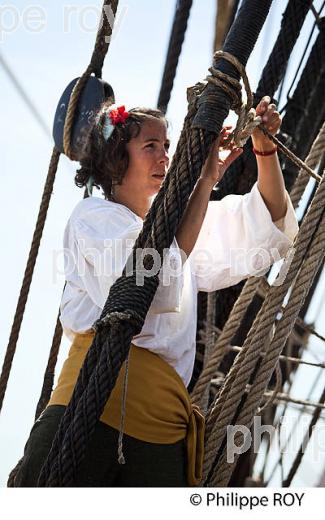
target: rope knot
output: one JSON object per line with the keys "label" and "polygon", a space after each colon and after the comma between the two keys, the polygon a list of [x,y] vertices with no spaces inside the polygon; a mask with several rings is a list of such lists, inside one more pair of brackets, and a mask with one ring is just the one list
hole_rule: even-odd
{"label": "rope knot", "polygon": [[246,142],[256,127],[262,123],[261,118],[257,116],[254,108],[252,108],[253,104],[253,97],[248,78],[244,67],[236,57],[227,52],[221,51],[217,51],[214,55],[214,63],[220,59],[224,59],[230,62],[237,70],[243,81],[247,99],[245,104],[242,99],[242,87],[240,81],[234,78],[229,75],[218,70],[213,66],[209,68],[210,75],[206,77],[206,84],[211,83],[221,88],[227,93],[231,100],[231,108],[235,111],[238,116],[235,130],[229,136],[225,144],[226,145],[233,141],[237,147],[242,147]]}

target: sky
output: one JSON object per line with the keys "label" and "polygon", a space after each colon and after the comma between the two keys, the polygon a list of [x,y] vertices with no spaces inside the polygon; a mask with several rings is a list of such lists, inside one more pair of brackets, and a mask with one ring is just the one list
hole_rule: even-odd
{"label": "sky", "polygon": [[[92,53],[102,2],[97,0],[90,1],[51,2],[40,0],[36,3],[23,0],[0,3],[0,54],[12,70],[44,121],[48,133],[36,120],[0,63],[1,84],[0,155],[1,201],[0,207],[2,247],[0,262],[2,277],[2,294],[0,338],[0,363],[2,364],[23,277],[53,145],[51,131],[56,106],[65,87],[86,69]],[[0,486],[5,486],[9,473],[21,456],[32,425],[41,388],[64,282],[61,248],[64,228],[72,210],[83,195],[83,191],[75,186],[73,179],[78,164],[61,155],[49,209],[5,399],[0,417]],[[130,107],[156,105],[176,0],[120,0],[112,42],[103,69],[103,78],[112,84],[116,95],[116,102]],[[171,126],[172,152],[175,148],[187,109],[186,88],[205,78],[211,62],[216,0],[194,0],[185,41],[167,115]],[[278,32],[287,0],[274,0],[270,14],[247,66],[248,75],[254,90]],[[317,462],[307,455],[293,485],[316,485],[324,469],[324,457]],[[313,22],[313,16],[309,14],[289,64],[284,93],[291,82]],[[324,334],[325,317],[321,299],[324,277],[307,317],[310,322],[315,322],[317,331]],[[304,397],[313,383],[316,374],[298,369],[293,390],[295,397]],[[63,337],[57,368],[56,379],[69,348],[69,341]],[[311,348],[319,360],[324,360],[321,341],[311,338]],[[309,399],[317,401],[324,384],[323,373]],[[290,420],[297,416],[297,410],[290,411]],[[322,2],[314,1],[316,8]]]}

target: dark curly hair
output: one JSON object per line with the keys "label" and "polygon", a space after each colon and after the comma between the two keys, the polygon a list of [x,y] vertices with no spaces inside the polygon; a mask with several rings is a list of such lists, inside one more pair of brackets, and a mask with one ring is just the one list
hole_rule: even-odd
{"label": "dark curly hair", "polygon": [[107,141],[103,137],[102,131],[106,116],[105,112],[112,103],[111,98],[103,102],[98,112],[99,120],[97,124],[95,119],[94,121],[85,142],[81,157],[79,160],[81,168],[77,170],[74,181],[78,187],[85,187],[91,176],[93,179],[93,185],[97,188],[102,188],[105,199],[111,199],[112,184],[121,184],[129,163],[129,156],[126,145],[131,139],[138,136],[143,122],[153,117],[164,120],[167,126],[167,121],[163,112],[157,109],[138,107],[128,110],[129,116],[124,123],[118,123],[115,127],[113,132]]}

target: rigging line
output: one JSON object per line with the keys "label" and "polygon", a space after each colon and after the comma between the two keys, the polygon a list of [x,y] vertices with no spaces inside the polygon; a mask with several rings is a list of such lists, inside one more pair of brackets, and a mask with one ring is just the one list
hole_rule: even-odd
{"label": "rigging line", "polygon": [[[291,388],[292,388],[293,380],[290,376],[291,376],[293,370],[292,365],[288,363],[288,360],[286,360],[285,367],[286,374],[285,379],[283,386],[283,391],[286,391],[287,386],[287,394],[290,394]],[[265,474],[271,447],[271,440],[268,436],[265,440],[267,444],[266,445],[264,459],[264,463],[259,475],[263,482],[265,481]],[[275,422],[275,428],[279,431],[279,435],[281,434],[280,430],[281,426],[281,421],[277,419],[276,415],[277,411],[277,405],[279,402],[275,403],[276,399],[274,401],[274,405],[276,405],[274,409],[274,416],[271,423]],[[293,343],[294,339],[291,335],[288,339],[285,349],[290,354],[292,354],[293,348]],[[286,400],[282,412],[282,416],[284,416],[289,404]],[[279,403],[282,404],[282,402]]]}
{"label": "rigging line", "polygon": [[[303,322],[304,321],[300,318],[297,318],[296,323],[299,327],[304,328],[304,330],[308,332],[324,342],[325,342],[325,337],[323,336],[319,333],[311,326]],[[323,302],[320,302],[322,307],[323,303]]]}
{"label": "rigging line", "polygon": [[[285,72],[280,85],[278,94],[277,95],[278,103],[279,105],[282,97],[284,85],[288,69],[290,62],[290,57],[286,66]],[[280,111],[281,112],[282,108]]]}
{"label": "rigging line", "polygon": [[[300,61],[293,79],[291,84],[288,90],[287,91],[287,100],[283,107],[279,110],[280,114],[284,111],[288,103],[290,96],[291,91],[297,78],[299,72],[301,68],[303,61],[305,57],[312,38],[315,29],[317,25],[317,22],[315,21],[312,28],[307,42],[304,50],[301,57]],[[320,15],[325,5],[325,0],[324,0],[320,9],[318,13],[318,17]]]}
{"label": "rigging line", "polygon": [[[282,409],[278,418],[276,417],[276,413],[277,409],[275,409],[275,414],[274,421],[276,421],[275,426],[279,433],[279,437],[281,434],[281,422],[286,414],[289,408],[289,401],[285,401]],[[264,483],[266,479],[265,475],[267,467],[270,450],[272,446],[272,441],[271,443],[267,437],[268,444],[266,448],[265,459],[262,469],[260,473],[260,477],[261,477]],[[287,386],[287,390],[286,392],[289,396],[290,394],[294,380],[294,378],[289,377],[292,373],[292,368],[290,368],[288,372],[287,380],[282,389],[285,390],[285,386]],[[299,336],[295,337],[292,335],[288,339],[286,349],[292,354],[293,347],[293,343],[299,342]],[[279,459],[273,470],[272,477],[276,468],[280,461]],[[276,405],[282,404],[282,402],[274,400]],[[306,345],[300,345],[309,350],[307,341]],[[312,393],[310,392],[307,397],[308,400]],[[317,356],[316,358],[319,364],[320,360]],[[318,374],[322,372],[322,369],[318,371]],[[306,410],[306,406],[303,406],[303,410]],[[271,477],[269,477],[268,482],[269,482]]]}
{"label": "rigging line", "polygon": [[39,113],[36,107],[22,87],[15,75],[6,61],[2,54],[0,52],[0,62],[3,68],[18,92],[41,127],[46,134],[48,138],[52,139],[52,135],[51,131]]}
{"label": "rigging line", "polygon": [[[295,364],[301,365],[300,364],[314,367],[319,368],[325,369],[325,363],[315,363],[307,361],[294,357],[286,355],[280,355],[279,360],[282,361],[289,361]],[[229,346],[225,348],[229,351],[240,352],[243,348],[239,346]],[[261,354],[262,356],[262,351]]]}
{"label": "rigging line", "polygon": [[[41,127],[53,145],[53,140],[52,133],[50,129],[42,117],[39,111],[29,97],[25,90],[23,89],[15,75],[3,56],[0,51],[0,62],[8,76],[16,88],[18,92],[30,110],[30,111]],[[72,162],[66,163],[65,161],[64,167],[70,174],[76,170],[71,163]]]}
{"label": "rigging line", "polygon": [[[308,406],[304,405],[299,409],[299,413],[294,423],[284,444],[283,449],[285,449],[288,445],[300,422],[301,418],[306,411],[307,407]],[[320,378],[323,373],[323,369],[320,369],[317,374],[309,391],[307,395],[307,400],[310,399],[318,383]],[[269,484],[279,463],[279,458],[274,464],[266,482],[266,488]],[[278,426],[283,421],[285,414],[288,410],[289,402],[284,405],[284,413],[282,412],[278,421]]]}
{"label": "rigging line", "polygon": [[313,14],[315,18],[315,23],[319,26],[321,22],[320,13],[322,9],[318,13],[313,3],[311,3],[310,8],[310,9]]}
{"label": "rigging line", "polygon": [[[318,402],[295,398],[287,394],[278,392],[275,398],[275,401],[281,402],[282,401],[287,402],[290,404],[303,405],[301,406],[312,407],[318,409],[325,410],[325,404]],[[267,391],[266,393],[265,391],[263,398],[267,398],[271,396],[273,393],[273,391]]]}

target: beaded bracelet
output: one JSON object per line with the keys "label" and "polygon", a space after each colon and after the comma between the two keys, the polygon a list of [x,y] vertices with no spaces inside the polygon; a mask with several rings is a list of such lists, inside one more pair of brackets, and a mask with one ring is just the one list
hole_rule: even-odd
{"label": "beaded bracelet", "polygon": [[260,151],[256,149],[253,146],[253,151],[255,155],[264,156],[268,156],[272,155],[276,153],[278,148],[277,145],[270,151]]}

